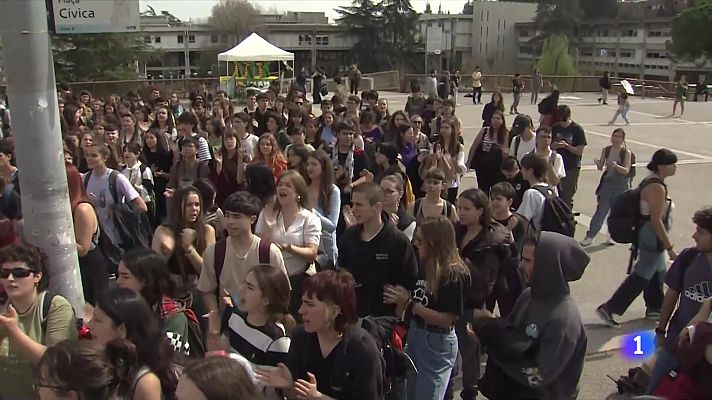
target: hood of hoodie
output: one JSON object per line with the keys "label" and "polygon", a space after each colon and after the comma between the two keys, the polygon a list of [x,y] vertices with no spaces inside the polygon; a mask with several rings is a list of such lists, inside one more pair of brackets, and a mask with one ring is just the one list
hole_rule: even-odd
{"label": "hood of hoodie", "polygon": [[570,293],[568,282],[579,280],[590,261],[590,258],[579,244],[573,238],[552,232],[541,232],[535,249],[533,270],[530,282],[532,298],[538,300],[559,300]]}

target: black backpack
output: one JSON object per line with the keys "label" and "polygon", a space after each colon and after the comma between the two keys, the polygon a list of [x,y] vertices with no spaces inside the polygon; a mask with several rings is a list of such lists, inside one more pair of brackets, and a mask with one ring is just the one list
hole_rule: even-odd
{"label": "black backpack", "polygon": [[542,210],[541,226],[539,227],[540,231],[544,231],[555,232],[570,237],[574,237],[576,223],[572,211],[569,207],[556,193],[553,187],[536,185],[531,188],[541,193],[545,198],[544,204]]}
{"label": "black backpack", "polygon": [[654,177],[652,178],[644,179],[637,188],[627,190],[613,200],[607,220],[608,231],[612,239],[618,243],[624,243],[637,244],[638,232],[642,221],[642,217],[640,211],[641,191],[648,185],[652,183],[659,183],[665,186],[664,181]]}

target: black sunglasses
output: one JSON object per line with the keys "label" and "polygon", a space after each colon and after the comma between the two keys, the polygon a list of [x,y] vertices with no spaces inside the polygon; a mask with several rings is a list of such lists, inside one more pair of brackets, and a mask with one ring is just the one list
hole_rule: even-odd
{"label": "black sunglasses", "polygon": [[6,279],[12,274],[14,278],[25,278],[31,276],[29,275],[35,272],[33,271],[28,269],[22,268],[15,268],[13,269],[1,269],[0,272],[0,278],[5,279]]}

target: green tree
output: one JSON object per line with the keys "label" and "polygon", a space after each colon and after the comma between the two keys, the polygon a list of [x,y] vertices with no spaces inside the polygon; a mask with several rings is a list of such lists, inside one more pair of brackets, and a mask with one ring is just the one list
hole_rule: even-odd
{"label": "green tree", "polygon": [[431,6],[429,2],[426,2],[424,13],[425,14],[432,14],[432,10]]}
{"label": "green tree", "polygon": [[688,60],[693,60],[703,57],[708,58],[712,57],[712,35],[708,32],[712,26],[712,0],[699,0],[693,7],[689,8],[674,18],[671,34],[673,41],[668,43],[668,49],[677,57]]}
{"label": "green tree", "polygon": [[384,28],[383,33],[383,45],[388,63],[390,67],[400,67],[410,59],[419,44],[416,43],[417,21],[418,17],[409,0],[384,0],[382,4]]}
{"label": "green tree", "polygon": [[538,65],[544,75],[571,76],[575,75],[576,71],[569,53],[569,41],[567,37],[563,35],[552,35],[544,41],[541,58]]}
{"label": "green tree", "polygon": [[134,61],[147,61],[161,54],[144,42],[143,35],[131,33],[104,33],[98,34],[54,35],[52,41],[54,62],[57,80],[63,81],[118,80],[139,78]]}
{"label": "green tree", "polygon": [[599,19],[614,18],[618,15],[619,7],[618,0],[579,0],[583,16],[588,19]]}
{"label": "green tree", "polygon": [[340,15],[336,22],[348,27],[348,33],[353,35],[358,39],[351,50],[354,55],[358,64],[363,71],[373,71],[378,68],[384,55],[379,51],[382,43],[380,33],[383,29],[383,9],[380,4],[376,4],[371,0],[353,0],[352,6],[340,7],[335,11]]}
{"label": "green tree", "polygon": [[474,7],[471,1],[469,0],[463,6],[462,14],[471,15],[472,15],[474,11]]}
{"label": "green tree", "polygon": [[584,15],[578,0],[543,0],[538,3],[534,21],[536,25],[542,32],[541,39],[554,35],[564,35],[570,38],[574,38],[578,36],[580,22]]}
{"label": "green tree", "polygon": [[246,0],[222,0],[212,7],[209,22],[217,31],[226,33],[229,35],[233,45],[236,44],[254,29],[260,22],[260,10]]}

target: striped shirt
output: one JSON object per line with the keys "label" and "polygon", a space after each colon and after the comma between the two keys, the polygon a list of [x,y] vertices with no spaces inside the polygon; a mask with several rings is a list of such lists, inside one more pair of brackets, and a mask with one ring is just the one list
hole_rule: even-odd
{"label": "striped shirt", "polygon": [[290,344],[290,339],[286,334],[284,326],[279,323],[269,322],[263,326],[253,326],[246,321],[247,315],[236,308],[226,308],[223,317],[223,326],[230,345],[230,351],[242,355],[254,366],[275,366],[279,363],[285,363]]}
{"label": "striped shirt", "polygon": [[[192,133],[192,137],[198,139],[198,159],[201,161],[211,161],[212,157],[209,147],[208,141],[204,137],[200,136],[196,133]],[[180,137],[176,140],[180,151],[182,151],[182,145],[183,139],[184,138]]]}

